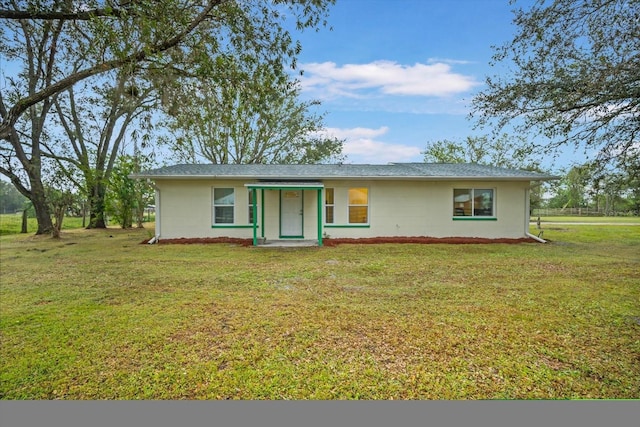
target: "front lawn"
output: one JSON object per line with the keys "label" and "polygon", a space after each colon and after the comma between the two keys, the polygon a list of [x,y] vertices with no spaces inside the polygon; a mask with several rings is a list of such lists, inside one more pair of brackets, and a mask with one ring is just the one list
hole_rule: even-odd
{"label": "front lawn", "polygon": [[287,249],[261,249],[224,244],[140,245],[152,230],[73,230],[64,232],[61,240],[29,235],[0,236],[0,399],[578,399],[640,398],[640,227],[631,225],[599,226],[549,225],[543,235],[551,243],[452,245],[389,244]]}

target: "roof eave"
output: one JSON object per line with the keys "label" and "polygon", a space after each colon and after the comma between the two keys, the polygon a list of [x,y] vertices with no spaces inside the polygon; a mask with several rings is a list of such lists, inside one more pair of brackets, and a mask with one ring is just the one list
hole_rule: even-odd
{"label": "roof eave", "polygon": [[272,176],[238,175],[210,175],[206,174],[172,175],[154,175],[132,174],[129,178],[138,179],[142,179],[161,180],[165,179],[178,180],[201,179],[248,180],[271,180],[275,179],[292,180],[327,180],[331,179],[342,180],[406,180],[429,181],[449,181],[453,180],[462,181],[547,181],[562,179],[558,176],[545,176],[531,177],[523,176],[519,177],[497,176],[307,176],[301,177],[297,175],[293,176],[284,175],[280,175],[276,177]]}

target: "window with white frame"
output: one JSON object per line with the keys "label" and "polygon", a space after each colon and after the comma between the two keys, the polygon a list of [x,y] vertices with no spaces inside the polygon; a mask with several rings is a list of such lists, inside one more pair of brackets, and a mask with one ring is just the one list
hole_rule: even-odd
{"label": "window with white frame", "polygon": [[369,203],[368,198],[368,188],[350,188],[348,191],[348,216],[349,224],[368,224],[369,220],[368,215],[368,207]]}
{"label": "window with white frame", "polygon": [[495,217],[494,194],[494,189],[483,189],[467,188],[465,189],[454,189],[453,194],[453,215],[456,216],[479,217]]}
{"label": "window with white frame", "polygon": [[334,224],[334,210],[335,206],[334,195],[334,188],[325,188],[324,193],[325,191],[325,224]]}
{"label": "window with white frame", "polygon": [[214,224],[234,224],[234,214],[235,196],[233,188],[213,188],[213,210]]}

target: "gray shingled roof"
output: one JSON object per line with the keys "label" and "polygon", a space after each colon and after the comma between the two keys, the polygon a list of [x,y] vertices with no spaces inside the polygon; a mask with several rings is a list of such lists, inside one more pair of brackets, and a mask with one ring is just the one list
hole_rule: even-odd
{"label": "gray shingled roof", "polygon": [[383,165],[353,164],[278,165],[271,164],[229,165],[207,164],[182,164],[164,167],[134,174],[132,178],[165,179],[230,178],[236,178],[264,180],[312,180],[336,178],[345,179],[418,179],[427,180],[460,179],[477,180],[481,179],[504,180],[538,181],[559,179],[555,176],[528,171],[473,164],[421,163],[391,163]]}

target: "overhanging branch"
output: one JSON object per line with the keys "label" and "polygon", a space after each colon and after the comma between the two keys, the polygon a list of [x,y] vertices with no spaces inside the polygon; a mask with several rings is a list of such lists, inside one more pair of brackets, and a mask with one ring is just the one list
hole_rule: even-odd
{"label": "overhanging branch", "polygon": [[20,99],[8,112],[3,118],[0,128],[0,139],[8,139],[12,128],[15,124],[20,116],[30,107],[62,91],[80,81],[89,77],[96,75],[118,68],[127,64],[131,64],[143,61],[156,54],[167,50],[177,45],[206,19],[213,8],[225,2],[227,0],[210,0],[206,6],[183,31],[168,39],[161,43],[156,44],[145,49],[144,48],[122,59],[116,59],[104,62],[71,75],[59,81],[28,97]]}
{"label": "overhanging branch", "polygon": [[96,9],[84,11],[71,12],[61,11],[38,11],[12,10],[0,9],[0,19],[23,20],[67,20],[71,21],[82,20],[89,20],[96,17],[111,17],[118,18],[122,16],[122,10],[118,9],[107,8],[105,9]]}

